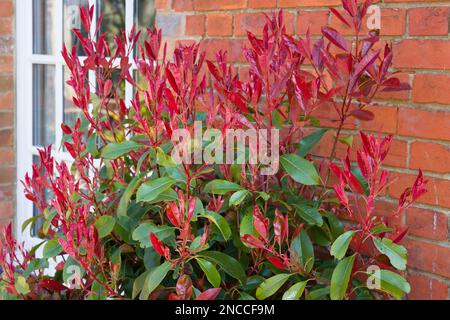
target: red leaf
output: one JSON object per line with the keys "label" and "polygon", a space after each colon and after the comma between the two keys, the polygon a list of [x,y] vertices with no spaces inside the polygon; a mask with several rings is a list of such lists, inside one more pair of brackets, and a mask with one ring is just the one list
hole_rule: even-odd
{"label": "red leaf", "polygon": [[287,268],[281,259],[280,259],[277,257],[271,256],[267,258],[274,266],[278,268],[283,270],[287,270]]}
{"label": "red leaf", "polygon": [[180,220],[180,216],[178,207],[174,202],[170,202],[167,207],[166,212],[167,217],[172,224],[173,225],[176,227],[179,227],[181,223]]}
{"label": "red leaf", "polygon": [[347,40],[336,30],[330,27],[323,27],[322,30],[322,34],[332,43],[345,51],[348,51],[348,47]]}
{"label": "red leaf", "polygon": [[341,21],[346,25],[349,27],[351,27],[349,23],[340,13],[340,12],[335,9],[331,7],[328,9]]}
{"label": "red leaf", "polygon": [[220,292],[223,289],[219,288],[212,288],[214,289],[210,289],[203,292],[201,294],[197,296],[195,300],[204,300],[202,301],[211,300],[215,300],[217,296]]}
{"label": "red leaf", "polygon": [[351,112],[352,115],[356,118],[363,121],[372,121],[375,117],[375,116],[371,111],[359,109],[356,109]]}
{"label": "red leaf", "polygon": [[250,246],[253,247],[257,248],[262,249],[265,247],[264,243],[259,239],[252,235],[248,234],[241,236],[241,241]]}
{"label": "red leaf", "polygon": [[160,256],[164,256],[164,247],[162,243],[154,233],[151,233],[150,235],[150,239],[153,246],[156,251]]}
{"label": "red leaf", "polygon": [[372,65],[379,56],[380,52],[381,51],[373,51],[364,56],[361,60],[355,67],[354,71],[351,77],[349,84],[349,90],[351,91],[361,75]]}
{"label": "red leaf", "polygon": [[262,214],[258,206],[256,205],[255,205],[253,213],[253,223],[254,227],[257,232],[261,237],[263,240],[267,241],[268,234],[268,230],[267,221]]}
{"label": "red leaf", "polygon": [[113,83],[109,78],[105,83],[104,87],[104,91],[103,93],[104,97],[106,97],[110,94],[112,89]]}
{"label": "red leaf", "polygon": [[39,287],[46,289],[50,291],[60,291],[67,290],[68,288],[60,283],[54,280],[50,279],[46,279],[44,280],[40,280],[39,283]]}

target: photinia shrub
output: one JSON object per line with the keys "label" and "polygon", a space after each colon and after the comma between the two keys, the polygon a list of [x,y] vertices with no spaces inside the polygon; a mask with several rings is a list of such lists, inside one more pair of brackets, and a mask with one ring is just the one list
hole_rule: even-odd
{"label": "photinia shrub", "polygon": [[[282,12],[267,15],[261,39],[248,31],[248,46],[242,50],[250,68],[241,79],[223,51],[216,52],[215,61],[209,61],[197,44],[177,46],[170,60],[159,29],[117,34],[111,46],[92,19],[94,8],[79,8],[86,33],[74,29],[86,56],[78,58],[76,48],[61,52],[72,77],[67,83],[74,91],[73,103],[80,111],[80,117],[74,125],[62,124],[64,149],[73,157],[71,162],[56,162],[50,147],[39,150],[40,160],[23,180],[26,196],[42,214],[27,221],[22,228],[33,230],[37,224],[42,241],[38,246],[28,249],[13,238],[11,225],[4,229],[1,237],[0,258],[1,273],[0,294],[5,299],[166,299],[176,300],[246,299],[361,299],[400,298],[411,289],[401,273],[406,267],[407,250],[399,243],[408,231],[391,226],[385,216],[399,216],[425,192],[426,182],[420,172],[413,186],[404,192],[394,212],[382,212],[375,204],[390,183],[388,171],[381,166],[388,153],[392,137],[360,133],[360,149],[352,150],[352,139],[341,134],[346,121],[351,118],[369,122],[375,116],[366,108],[380,91],[409,90],[390,70],[393,54],[390,44],[381,47],[377,29],[362,36],[361,29],[370,1],[343,0],[343,11],[330,10],[342,23],[354,29],[355,37],[350,41],[333,28],[324,26],[321,39],[312,40],[309,32],[299,39],[286,34]],[[313,157],[310,152],[327,132],[313,115],[316,110],[331,106],[338,125],[329,159]],[[197,134],[200,128],[222,136],[235,131],[232,145]],[[120,90],[126,81],[134,87],[133,101],[125,101]],[[335,159],[339,143],[349,148],[344,160]],[[219,161],[225,154],[244,158],[242,162]],[[259,133],[256,142],[245,136],[247,128]],[[234,138],[243,142],[243,150],[234,149]],[[262,155],[259,162],[251,159],[257,154]],[[137,70],[137,77],[132,73],[133,62]]]}

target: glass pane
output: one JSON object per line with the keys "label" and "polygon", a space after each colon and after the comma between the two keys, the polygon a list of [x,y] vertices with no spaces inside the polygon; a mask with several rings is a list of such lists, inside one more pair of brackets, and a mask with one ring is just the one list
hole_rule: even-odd
{"label": "glass pane", "polygon": [[33,0],[33,53],[36,54],[52,55],[56,54],[58,42],[59,42],[56,36],[56,0]]}
{"label": "glass pane", "polygon": [[136,24],[140,29],[153,28],[155,20],[156,12],[154,2],[154,0],[135,0],[135,13],[134,13],[136,20]]}
{"label": "glass pane", "polygon": [[118,35],[122,29],[125,29],[125,10],[126,6],[125,4],[125,0],[101,0],[97,2],[97,9],[99,14],[98,16],[102,15],[103,17],[102,24],[100,29],[101,33],[106,32],[106,39],[111,47],[113,46],[114,42],[114,35]]}
{"label": "glass pane", "polygon": [[63,14],[64,20],[64,43],[66,44],[67,48],[71,48],[75,45],[77,48],[77,52],[79,56],[83,56],[84,52],[81,46],[80,42],[76,36],[72,31],[74,29],[80,30],[83,36],[87,36],[87,33],[81,21],[80,16],[80,12],[79,7],[81,6],[85,7],[89,6],[89,0],[64,0],[64,10]]}
{"label": "glass pane", "polygon": [[55,90],[54,86],[55,72],[55,66],[45,65],[34,65],[33,68],[33,143],[37,146],[47,146],[55,143]]}

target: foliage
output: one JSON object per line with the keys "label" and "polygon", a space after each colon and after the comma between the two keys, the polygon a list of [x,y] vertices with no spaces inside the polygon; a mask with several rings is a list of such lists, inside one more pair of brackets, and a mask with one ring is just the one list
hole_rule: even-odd
{"label": "foliage", "polygon": [[[337,143],[352,144],[340,135],[346,120],[352,117],[369,122],[374,116],[366,108],[378,92],[409,89],[390,70],[393,53],[389,45],[377,50],[378,31],[361,36],[361,25],[370,1],[359,5],[353,0],[343,0],[343,13],[331,10],[343,23],[353,28],[357,35],[351,42],[329,26],[322,29],[323,37],[313,41],[308,31],[304,38],[295,38],[286,34],[282,13],[267,15],[261,39],[248,31],[249,47],[242,49],[250,68],[242,81],[228,61],[226,52],[218,51],[215,62],[207,60],[197,44],[177,46],[171,61],[166,56],[167,46],[162,44],[161,29],[148,29],[142,46],[138,44],[141,33],[117,34],[114,49],[107,44],[106,35],[91,29],[94,8],[79,8],[87,36],[75,29],[86,58],[79,58],[75,49],[61,52],[72,75],[67,83],[74,91],[73,104],[83,113],[74,126],[63,124],[65,150],[73,157],[73,163],[55,162],[51,147],[40,150],[40,161],[23,180],[26,196],[41,212],[43,258],[37,258],[38,246],[28,251],[13,239],[11,225],[4,230],[0,254],[0,265],[3,270],[0,289],[3,298],[44,299],[268,299],[354,299],[388,297],[400,298],[409,291],[409,285],[396,271],[406,268],[406,249],[398,243],[407,232],[388,225],[375,203],[389,183],[388,172],[381,167],[393,138],[360,134],[362,148],[356,152],[356,161],[352,161],[350,147],[341,165],[335,161]],[[171,157],[173,132],[181,127],[192,131],[196,119],[205,119],[204,128],[220,129],[280,129],[280,170],[275,176],[260,175],[261,164],[177,164]],[[326,132],[323,128],[307,136],[309,129],[318,125],[312,112],[332,105],[339,124],[330,159],[315,159],[310,153]],[[403,194],[393,215],[399,215],[424,193],[426,183],[420,173],[414,185]],[[373,290],[366,288],[367,268],[373,264],[383,270],[374,277],[382,284]],[[132,84],[136,93],[129,107],[120,94],[120,87],[125,82]],[[141,81],[137,83],[132,75],[133,58]],[[55,262],[54,275],[48,277],[49,262]],[[31,219],[24,227],[34,228],[37,219]],[[332,189],[330,171],[338,178]]]}

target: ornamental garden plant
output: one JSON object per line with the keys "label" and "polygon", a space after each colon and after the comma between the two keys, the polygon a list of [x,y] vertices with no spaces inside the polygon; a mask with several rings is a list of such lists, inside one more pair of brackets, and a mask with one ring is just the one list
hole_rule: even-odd
{"label": "ornamental garden plant", "polygon": [[[251,299],[401,299],[411,289],[402,274],[407,264],[407,251],[400,243],[408,230],[394,228],[384,216],[401,216],[427,189],[421,171],[414,184],[403,193],[394,212],[382,212],[375,204],[392,181],[382,164],[388,153],[392,137],[361,132],[357,143],[342,133],[347,120],[371,121],[375,116],[366,109],[379,92],[409,89],[390,68],[394,53],[390,45],[381,46],[377,29],[362,34],[362,26],[370,1],[343,0],[343,12],[329,9],[341,22],[354,30],[355,36],[350,40],[331,27],[323,26],[321,39],[312,39],[309,32],[297,39],[286,33],[282,12],[267,14],[261,38],[248,31],[248,44],[242,50],[250,68],[241,79],[223,51],[219,51],[213,61],[208,60],[197,44],[179,45],[170,57],[159,28],[116,34],[113,45],[98,31],[102,20],[92,23],[94,8],[79,8],[84,30],[74,30],[86,56],[80,59],[75,48],[64,49],[62,55],[71,74],[68,84],[74,91],[73,104],[80,110],[80,117],[74,125],[62,124],[64,149],[72,158],[71,162],[54,161],[51,145],[39,151],[40,159],[23,179],[24,192],[40,213],[22,225],[22,233],[38,229],[42,242],[33,248],[14,240],[12,225],[2,230],[0,249],[0,298],[5,299],[166,299],[174,300]],[[311,152],[325,134],[312,112],[331,105],[338,127],[329,158],[312,157]],[[134,86],[134,100],[126,102],[120,92],[124,81]],[[230,132],[235,132],[241,149],[220,139]],[[336,158],[339,144],[349,149],[343,159]],[[215,138],[195,133],[196,129],[215,131]],[[258,133],[258,140],[245,139],[246,129]],[[250,161],[254,154],[260,155],[259,161]],[[131,71],[134,63],[138,76]]]}

